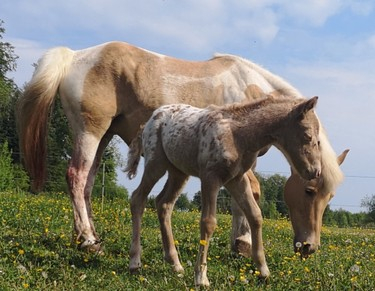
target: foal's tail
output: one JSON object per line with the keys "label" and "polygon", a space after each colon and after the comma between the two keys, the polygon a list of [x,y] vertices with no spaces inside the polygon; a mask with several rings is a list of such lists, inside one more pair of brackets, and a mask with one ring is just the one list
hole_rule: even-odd
{"label": "foal's tail", "polygon": [[127,164],[124,170],[124,172],[128,172],[129,173],[127,175],[129,179],[133,179],[136,175],[137,173],[137,169],[139,164],[140,158],[143,153],[142,142],[142,138],[143,126],[141,126],[136,136],[132,141],[129,147]]}
{"label": "foal's tail", "polygon": [[49,116],[60,84],[67,72],[72,61],[74,52],[67,48],[60,47],[49,50],[39,61],[36,69],[31,80],[27,85],[23,94],[18,103],[17,112],[17,121],[20,149],[23,154],[24,165],[32,180],[32,188],[35,190],[40,190],[44,184],[46,176],[46,166],[48,126]]}

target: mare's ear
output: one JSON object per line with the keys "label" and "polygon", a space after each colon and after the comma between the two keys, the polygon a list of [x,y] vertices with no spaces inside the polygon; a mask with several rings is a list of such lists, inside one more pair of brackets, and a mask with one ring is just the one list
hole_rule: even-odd
{"label": "mare's ear", "polygon": [[337,161],[339,165],[341,165],[345,159],[347,154],[349,151],[349,149],[346,149],[344,152],[337,157]]}
{"label": "mare's ear", "polygon": [[318,96],[315,96],[301,103],[295,107],[294,111],[298,117],[302,119],[307,112],[313,109],[316,105],[318,100]]}

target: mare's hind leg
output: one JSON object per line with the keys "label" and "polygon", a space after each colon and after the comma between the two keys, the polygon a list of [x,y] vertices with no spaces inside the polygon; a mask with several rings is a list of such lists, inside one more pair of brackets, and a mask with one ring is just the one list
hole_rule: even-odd
{"label": "mare's hind leg", "polygon": [[[261,211],[255,199],[251,189],[250,180],[248,175],[244,174],[243,176],[235,178],[226,184],[225,186],[231,194],[246,217],[251,229],[252,249],[252,257],[256,265],[259,270],[262,277],[269,277],[269,270],[266,262],[265,257],[263,246],[262,231],[262,218]],[[236,212],[231,214],[236,215]]]}
{"label": "mare's hind leg", "polygon": [[179,272],[183,272],[184,270],[179,260],[177,251],[175,245],[172,231],[171,220],[172,213],[174,205],[179,195],[185,184],[188,179],[188,176],[172,166],[168,171],[168,179],[163,189],[156,199],[156,204],[160,226],[161,233],[164,252],[164,259],[173,266],[174,271]]}
{"label": "mare's hind leg", "polygon": [[90,173],[93,173],[94,162],[97,150],[100,140],[94,135],[86,133],[77,137],[75,141],[73,154],[68,167],[66,177],[73,208],[74,220],[74,228],[77,235],[77,240],[82,242],[81,247],[89,247],[98,243],[99,239],[96,233],[91,220],[90,221],[91,209],[91,205],[87,205],[87,199],[85,198],[86,188],[88,184]]}
{"label": "mare's hind leg", "polygon": [[[88,215],[91,228],[94,234],[97,239],[97,243],[93,245],[89,246],[89,250],[102,254],[102,247],[100,243],[99,237],[96,232],[93,220],[92,206],[91,201],[91,195],[95,180],[96,175],[100,166],[102,156],[108,144],[111,140],[113,136],[112,134],[106,134],[101,140],[94,159],[93,164],[89,173],[87,180],[86,186],[84,192],[84,197],[86,205]],[[83,243],[81,247],[84,247]]]}
{"label": "mare's hind leg", "polygon": [[140,184],[137,188],[132,194],[130,203],[130,207],[132,216],[132,238],[130,250],[130,258],[129,269],[131,273],[136,273],[141,267],[141,244],[140,240],[141,232],[141,222],[147,199],[148,194],[149,194],[153,187],[158,181],[165,173],[167,168],[166,161],[158,157],[147,162],[146,161],[144,172]]}
{"label": "mare's hind leg", "polygon": [[[246,257],[251,257],[251,230],[248,222],[246,217],[238,205],[233,197],[231,199],[232,220],[231,241],[231,247],[232,251],[240,254]],[[249,170],[246,174],[250,181],[250,185],[255,199],[259,205],[259,202],[261,193],[260,189],[260,185],[257,179],[252,170]]]}

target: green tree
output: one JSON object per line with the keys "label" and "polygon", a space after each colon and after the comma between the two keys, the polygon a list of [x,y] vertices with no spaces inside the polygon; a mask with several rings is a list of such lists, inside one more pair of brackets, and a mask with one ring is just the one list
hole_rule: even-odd
{"label": "green tree", "polygon": [[191,210],[192,206],[187,194],[188,193],[182,193],[177,200],[175,204],[175,209],[181,210],[184,211]]}
{"label": "green tree", "polygon": [[335,220],[334,213],[335,212],[331,210],[330,205],[327,205],[327,206],[323,214],[323,224],[325,225],[329,225],[333,226],[337,224]]}
{"label": "green tree", "polygon": [[370,196],[366,196],[361,202],[361,207],[363,207],[367,209],[367,218],[368,222],[370,222],[375,223],[375,195]]}
{"label": "green tree", "polygon": [[16,130],[15,109],[16,101],[20,94],[20,91],[12,79],[7,78],[7,73],[16,70],[16,61],[18,57],[14,52],[14,48],[10,43],[2,41],[5,30],[3,26],[4,22],[0,19],[0,130],[0,144],[3,144],[6,140],[12,153],[12,160],[18,162],[20,159],[19,154],[18,139]]}
{"label": "green tree", "polygon": [[288,209],[285,202],[283,198],[284,186],[286,182],[286,177],[278,174],[270,175],[272,176],[264,176],[256,173],[257,178],[260,183],[261,189],[262,194],[260,200],[260,206],[262,210],[264,217],[271,218],[278,218],[280,215],[285,217],[288,213]]}
{"label": "green tree", "polygon": [[338,209],[340,210],[335,211],[335,218],[338,227],[344,228],[349,226],[348,214],[351,214],[347,211],[342,209]]}
{"label": "green tree", "polygon": [[12,189],[14,185],[14,174],[12,164],[11,154],[8,148],[8,145],[6,141],[5,143],[1,144],[0,145],[0,191],[3,191]]}
{"label": "green tree", "polygon": [[201,209],[201,191],[199,191],[194,194],[192,202],[191,202],[194,206],[196,208],[200,211]]}

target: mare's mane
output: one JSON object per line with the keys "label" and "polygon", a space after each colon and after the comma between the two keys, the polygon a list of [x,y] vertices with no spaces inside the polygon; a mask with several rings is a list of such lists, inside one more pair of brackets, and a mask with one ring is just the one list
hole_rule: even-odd
{"label": "mare's mane", "polygon": [[234,55],[228,54],[224,54],[216,53],[214,55],[214,59],[219,58],[227,58],[232,60],[235,62],[245,64],[244,68],[249,67],[257,72],[264,77],[267,82],[275,89],[283,95],[288,96],[295,97],[299,97],[303,98],[303,96],[300,92],[281,77],[272,73],[258,64],[254,63],[247,59]]}

